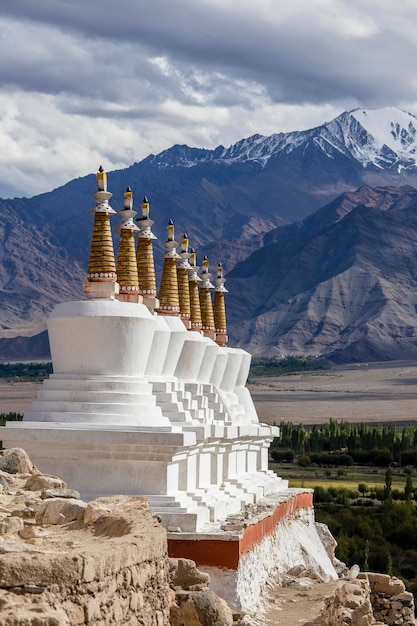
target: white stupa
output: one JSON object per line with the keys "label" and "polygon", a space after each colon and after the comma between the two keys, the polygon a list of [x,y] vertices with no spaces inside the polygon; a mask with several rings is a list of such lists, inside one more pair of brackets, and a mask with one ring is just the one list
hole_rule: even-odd
{"label": "white stupa", "polygon": [[[222,347],[200,332],[188,331],[181,317],[177,280],[177,265],[191,269],[184,261],[189,256],[183,240],[182,256],[177,253],[173,224],[170,220],[164,258],[164,270],[158,299],[151,299],[158,313],[153,313],[140,301],[137,274],[129,281],[126,270],[136,263],[134,247],[129,247],[135,229],[130,188],[125,194],[124,209],[119,212],[122,218],[118,260],[120,271],[116,270],[109,216],[115,213],[108,203],[111,195],[107,190],[106,173],[100,170],[97,175],[98,189],[95,193],[94,226],[87,280],[83,287],[89,299],[59,304],[49,317],[48,329],[54,373],[47,380],[21,423],[8,423],[2,440],[5,446],[19,445],[25,448],[36,465],[44,471],[61,476],[87,499],[117,493],[146,495],[166,526],[174,526],[189,531],[200,531],[207,523],[216,522],[241,509],[242,504],[253,503],[265,494],[284,489],[287,484],[268,470],[268,446],[279,429],[260,424],[246,384],[251,358],[244,350]],[[144,220],[148,242],[153,240],[148,221]],[[124,282],[120,287],[116,277],[123,272]],[[203,287],[209,285],[205,266]]]}
{"label": "white stupa", "polygon": [[[147,198],[142,204],[142,217],[135,221],[139,227],[136,258],[131,189],[125,193],[116,269],[109,216],[116,212],[108,204],[111,195],[107,190],[106,173],[99,169],[95,194],[94,225],[84,299],[56,305],[47,322],[54,372],[46,381],[22,422],[9,422],[1,435],[5,447],[22,446],[41,471],[60,476],[86,499],[112,494],[145,495],[169,532],[169,546],[173,555],[191,556],[200,565],[233,572],[235,591],[238,585],[240,555],[262,539],[287,512],[311,508],[311,493],[293,494],[285,481],[268,470],[268,448],[273,437],[279,434],[278,428],[260,424],[246,384],[251,358],[247,351],[226,347],[223,273],[219,265],[216,286],[220,299],[210,313],[212,286],[206,258],[203,262],[202,282],[197,275],[194,250],[188,255],[188,238],[184,237],[180,255],[176,252],[172,219],[169,224],[164,257],[164,270],[157,299],[155,291],[151,225]],[[268,514],[269,526],[253,520],[251,532],[222,532],[222,522],[248,505],[260,502],[270,493],[279,497]],[[176,264],[188,271],[190,307],[181,313]],[[196,290],[200,282],[201,312]],[[287,508],[276,513],[284,501]],[[119,287],[117,276],[124,277]]]}

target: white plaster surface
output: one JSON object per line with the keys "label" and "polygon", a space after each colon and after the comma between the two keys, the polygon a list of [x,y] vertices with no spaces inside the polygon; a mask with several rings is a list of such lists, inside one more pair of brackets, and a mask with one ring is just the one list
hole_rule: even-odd
{"label": "white plaster surface", "polygon": [[279,582],[283,575],[294,567],[304,567],[311,577],[323,582],[337,580],[338,576],[322,543],[317,532],[314,521],[314,513],[312,509],[304,509],[296,514],[286,517],[278,523],[273,532],[249,550],[241,557],[238,570],[221,569],[213,567],[199,566],[200,570],[210,574],[210,588],[221,597],[225,599],[234,610],[242,610],[249,613],[257,611],[261,603],[262,596],[268,581],[274,580]]}
{"label": "white plaster surface", "polygon": [[239,349],[234,349],[239,351],[241,355],[241,362],[240,366],[235,385],[237,387],[244,387],[247,381],[249,373],[251,361],[251,355],[247,352],[243,350]]}
{"label": "white plaster surface", "polygon": [[221,390],[227,393],[233,392],[240,370],[242,360],[243,352],[242,350],[231,348],[224,348],[228,356],[228,360],[222,380],[220,386]]}
{"label": "white plaster surface", "polygon": [[204,337],[206,344],[206,350],[204,354],[204,358],[201,365],[198,375],[198,380],[202,383],[208,383],[212,375],[214,366],[215,366],[217,355],[220,349],[218,345],[213,342],[210,338]]}
{"label": "white plaster surface", "polygon": [[220,387],[221,381],[223,377],[225,369],[227,365],[228,357],[226,352],[224,348],[220,348],[216,356],[216,360],[215,361],[210,379],[210,383],[216,387]]}
{"label": "white plaster surface", "polygon": [[206,342],[204,337],[199,333],[188,330],[183,345],[175,370],[175,376],[184,381],[196,381],[206,352]]}
{"label": "white plaster surface", "polygon": [[160,357],[167,352],[170,339],[170,330],[166,320],[165,316],[160,316],[154,315],[155,327],[152,343],[145,369],[145,374],[150,377],[156,377],[161,375],[164,363],[164,359]]}
{"label": "white plaster surface", "polygon": [[48,320],[48,332],[52,358],[55,373],[96,374],[127,376],[138,376],[143,375],[150,350],[155,326],[152,316],[144,305],[136,303],[123,303],[116,300],[91,300],[89,301],[78,301],[59,304],[53,310]]}
{"label": "white plaster surface", "polygon": [[180,318],[176,316],[165,316],[165,321],[170,331],[170,337],[168,347],[165,355],[161,354],[160,357],[165,356],[164,362],[162,370],[162,375],[167,376],[173,376],[182,350],[185,339],[186,340],[188,331],[186,330],[184,325]]}
{"label": "white plaster surface", "polygon": [[3,434],[3,445],[24,447],[40,470],[61,476],[86,498],[116,493],[149,495],[154,510],[160,515],[165,525],[175,525],[188,532],[203,530],[207,524],[218,523],[228,515],[239,512],[244,504],[256,502],[267,494],[286,490],[287,483],[268,470],[268,446],[279,429],[260,424],[248,390],[244,387],[251,356],[239,349],[221,348],[210,339],[198,333],[187,331],[178,316],[153,316],[143,304],[104,300],[68,302],[55,308],[48,323],[54,371],[44,385],[21,423],[9,422]]}

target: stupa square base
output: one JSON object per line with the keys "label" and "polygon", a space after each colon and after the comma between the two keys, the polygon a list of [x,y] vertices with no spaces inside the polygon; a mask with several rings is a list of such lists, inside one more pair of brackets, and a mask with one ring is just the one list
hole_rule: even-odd
{"label": "stupa square base", "polygon": [[320,580],[327,581],[337,579],[337,575],[316,530],[313,506],[313,491],[308,489],[289,489],[264,497],[255,505],[246,507],[238,514],[231,516],[219,525],[209,525],[199,533],[168,532],[168,550],[170,558],[192,558],[199,570],[210,574],[210,589],[226,600],[233,610],[249,612],[257,610],[268,580],[273,576],[278,577],[296,566],[303,566]]}
{"label": "stupa square base", "polygon": [[[210,523],[220,524],[229,514],[238,514],[245,505],[255,503],[267,493],[282,491],[288,484],[271,472],[257,467],[263,447],[263,438],[258,434],[259,425],[227,426],[206,425],[138,428],[132,425],[43,421],[28,420],[21,422],[8,422],[2,434],[4,447],[22,447],[27,451],[35,465],[43,472],[59,476],[79,491],[83,499],[88,501],[100,496],[119,494],[148,496],[153,511],[160,516],[164,526],[180,528],[182,532],[199,532]],[[253,446],[256,452],[252,463],[248,451]],[[239,432],[242,427],[247,436]],[[249,428],[251,437],[246,432]]]}

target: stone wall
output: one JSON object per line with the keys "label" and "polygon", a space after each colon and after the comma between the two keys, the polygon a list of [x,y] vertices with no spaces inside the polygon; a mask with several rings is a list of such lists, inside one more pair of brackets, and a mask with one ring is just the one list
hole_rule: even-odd
{"label": "stone wall", "polygon": [[372,573],[361,573],[357,579],[351,580],[342,579],[337,582],[332,596],[325,599],[325,605],[319,617],[306,623],[304,626],[415,626],[417,622],[414,617],[414,602],[412,594],[406,591],[402,581],[384,574]]}
{"label": "stone wall", "polygon": [[383,574],[371,573],[366,573],[362,575],[369,583],[371,593],[369,593],[375,619],[390,626],[395,625],[414,626],[416,623],[414,616],[414,602],[413,595],[405,590],[405,586],[401,580]]}
{"label": "stone wall", "polygon": [[[14,464],[18,471],[9,472],[0,470],[0,626],[58,626],[87,624],[92,626],[119,625],[167,626],[169,622],[169,569],[165,531],[148,508],[146,499],[121,497],[100,499],[87,505],[83,502],[57,478],[39,474],[29,461],[19,469],[12,451],[4,451],[0,461],[5,459],[8,470]],[[3,458],[10,452],[11,459]],[[24,459],[22,451],[17,454]]]}

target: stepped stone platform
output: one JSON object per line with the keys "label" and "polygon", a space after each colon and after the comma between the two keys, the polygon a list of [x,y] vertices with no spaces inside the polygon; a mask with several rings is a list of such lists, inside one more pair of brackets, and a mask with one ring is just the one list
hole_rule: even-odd
{"label": "stepped stone platform", "polygon": [[251,397],[245,386],[251,357],[243,350],[221,347],[200,333],[187,331],[179,318],[152,315],[143,304],[103,300],[62,303],[54,309],[48,323],[54,372],[47,380],[21,423],[9,422],[4,430],[3,441],[6,447],[23,446],[42,470],[62,477],[77,488],[85,499],[118,493],[148,496],[155,513],[159,514],[165,526],[176,526],[187,532],[199,532],[206,524],[221,521],[268,494],[285,490],[288,484],[268,470],[268,446],[280,430],[259,423]]}

